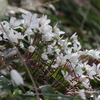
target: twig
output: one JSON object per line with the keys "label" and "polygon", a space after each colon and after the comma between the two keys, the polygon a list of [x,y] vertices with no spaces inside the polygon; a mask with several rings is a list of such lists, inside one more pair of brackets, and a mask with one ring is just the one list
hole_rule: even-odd
{"label": "twig", "polygon": [[32,75],[31,75],[29,70],[28,67],[25,62],[18,49],[15,45],[10,39],[7,32],[4,28],[1,22],[0,23],[0,24],[3,30],[6,34],[8,38],[13,46],[14,47],[15,47],[17,51],[19,56],[21,59],[21,60],[23,63],[28,73],[33,85],[34,85],[35,90],[36,94],[36,96],[37,100],[40,100],[37,87],[33,78],[32,79]]}

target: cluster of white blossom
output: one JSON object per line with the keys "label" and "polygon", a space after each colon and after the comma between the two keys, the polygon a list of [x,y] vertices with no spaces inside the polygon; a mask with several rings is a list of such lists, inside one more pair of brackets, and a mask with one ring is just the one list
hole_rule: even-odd
{"label": "cluster of white blossom", "polygon": [[[51,66],[53,68],[62,68],[61,72],[65,79],[67,81],[72,85],[78,84],[76,83],[78,82],[74,83],[73,79],[74,79],[77,77],[79,77],[79,81],[81,82],[84,87],[89,88],[90,86],[89,80],[92,79],[94,79],[94,76],[100,76],[100,64],[96,65],[97,64],[93,63],[92,66],[88,64],[88,61],[85,61],[83,64],[82,60],[78,59],[82,56],[87,56],[97,59],[95,60],[99,60],[100,58],[100,51],[96,50],[86,50],[82,51],[81,48],[82,47],[80,43],[77,38],[78,37],[76,33],[75,33],[69,38],[65,38],[64,36],[65,32],[61,31],[57,26],[57,23],[53,28],[50,24],[49,25],[50,21],[45,14],[43,16],[39,18],[36,14],[27,13],[22,15],[23,20],[22,22],[13,17],[11,18],[9,23],[6,21],[1,22],[2,26],[0,26],[0,41],[7,41],[7,40],[12,42],[16,44],[14,45],[18,45],[21,47],[19,48],[24,48],[24,46],[23,39],[24,41],[27,36],[29,44],[29,45],[27,48],[28,51],[32,53],[32,52],[36,52],[40,49],[42,48],[41,53],[40,51],[41,59],[49,63],[53,62]],[[63,68],[65,66],[68,61],[70,64],[70,69],[73,74],[74,71],[74,75],[72,75],[66,68],[66,72]],[[3,44],[0,47],[0,51],[3,47],[5,49]],[[37,43],[32,43],[36,40]],[[42,47],[41,48],[38,46],[42,45]],[[11,72],[12,75],[14,72],[13,70],[13,73]],[[2,27],[3,25],[4,29]],[[21,31],[18,30],[20,29]],[[50,58],[53,57],[52,59]],[[4,30],[5,28],[5,32]],[[36,36],[37,34],[37,38]],[[21,83],[23,83],[22,81]]]}

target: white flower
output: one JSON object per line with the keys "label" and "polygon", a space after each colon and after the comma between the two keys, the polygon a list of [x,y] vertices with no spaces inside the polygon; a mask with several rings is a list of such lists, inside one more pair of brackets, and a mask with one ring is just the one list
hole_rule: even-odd
{"label": "white flower", "polygon": [[28,14],[22,14],[22,16],[24,20],[24,24],[23,24],[25,28],[29,27],[31,22],[35,20],[37,18],[37,14],[33,14],[33,15],[30,13],[26,13]]}
{"label": "white flower", "polygon": [[12,28],[16,28],[20,26],[21,22],[17,20],[16,19],[15,17],[11,17],[10,22],[10,27]]}
{"label": "white flower", "polygon": [[59,39],[59,37],[60,35],[66,33],[64,31],[60,31],[60,29],[56,27],[58,26],[56,25],[55,24],[53,31],[54,34],[57,39]]}
{"label": "white flower", "polygon": [[42,26],[38,28],[40,33],[44,34],[48,34],[46,33],[51,34],[53,35],[52,32],[52,27],[49,25],[42,25]]}
{"label": "white flower", "polygon": [[77,64],[79,60],[78,59],[79,55],[76,51],[76,53],[71,53],[73,54],[66,55],[67,59],[69,59],[70,62],[76,65]]}
{"label": "white flower", "polygon": [[42,53],[41,56],[42,59],[44,60],[48,60],[48,57],[46,53]]}
{"label": "white flower", "polygon": [[47,51],[49,54],[53,54],[53,49],[52,51],[53,46],[52,45],[48,45]]}
{"label": "white flower", "polygon": [[33,20],[32,21],[30,24],[30,28],[35,30],[36,31],[39,27],[39,18],[37,18]]}
{"label": "white flower", "polygon": [[4,28],[8,30],[5,31],[8,33],[3,32],[3,38],[6,39],[10,40],[12,42],[18,43],[18,42],[19,39],[23,39],[24,37],[21,33],[16,31],[12,29],[10,29]]}
{"label": "white flower", "polygon": [[[81,48],[80,42],[79,42],[77,38],[78,37],[75,32],[71,37],[70,39],[72,39],[72,41],[74,44],[74,49],[78,50],[82,49]],[[75,44],[76,44],[76,45],[75,46]],[[76,48],[77,48],[78,49],[76,49]]]}
{"label": "white flower", "polygon": [[34,52],[35,48],[34,46],[29,46],[28,49],[29,52]]}
{"label": "white flower", "polygon": [[40,18],[39,24],[42,26],[43,25],[48,25],[50,22],[49,18],[48,20],[47,17],[48,16],[44,15]]}
{"label": "white flower", "polygon": [[21,48],[24,48],[24,45],[21,41],[19,45]]}
{"label": "white flower", "polygon": [[83,73],[82,69],[79,63],[78,66],[75,67],[74,70],[76,74],[80,75],[84,74]]}
{"label": "white flower", "polygon": [[43,35],[42,34],[42,39],[45,41],[51,41],[53,36],[53,35],[48,33]]}
{"label": "white flower", "polygon": [[96,75],[96,70],[95,72],[94,68],[87,64],[86,66],[85,64],[85,67],[87,74],[88,75],[90,79],[94,79],[93,76]]}
{"label": "white flower", "polygon": [[24,33],[25,35],[29,35],[34,34],[33,30],[31,29],[33,29],[37,30],[39,26],[39,19],[37,18],[37,14],[33,14],[33,15],[30,13],[26,13],[28,14],[23,14],[22,16],[24,20],[23,26],[25,27],[26,31]]}
{"label": "white flower", "polygon": [[64,40],[60,39],[59,38],[58,43],[64,50],[68,49],[68,46],[71,45],[71,42],[68,42],[68,38],[66,39],[62,39]]}
{"label": "white flower", "polygon": [[84,87],[89,88],[90,84],[89,79],[87,76],[83,75],[80,76],[80,81],[81,81]]}
{"label": "white flower", "polygon": [[56,63],[57,64],[63,66],[66,62],[66,56],[63,56],[62,52],[59,56],[58,54],[56,61],[55,59]]}
{"label": "white flower", "polygon": [[14,34],[17,39],[23,39],[24,37],[21,33],[21,32],[14,31],[15,34]]}
{"label": "white flower", "polygon": [[81,45],[80,44],[78,45],[74,43],[72,49],[75,51],[79,51],[81,49]]}
{"label": "white flower", "polygon": [[53,68],[57,68],[58,66],[58,64],[55,64],[50,66]]}
{"label": "white flower", "polygon": [[65,80],[69,82],[71,86],[72,84],[72,86],[76,84],[78,83],[73,81],[72,80],[73,77],[66,71],[65,73],[62,69],[61,71],[62,75],[63,75]]}
{"label": "white flower", "polygon": [[55,54],[59,55],[59,54],[61,50],[62,49],[57,48],[59,47],[55,45],[55,46],[50,45],[52,46],[49,45],[47,49],[48,53],[52,55]]}
{"label": "white flower", "polygon": [[87,72],[89,76],[90,79],[94,79],[93,76],[96,75],[96,72],[92,70],[87,70]]}
{"label": "white flower", "polygon": [[93,49],[89,50],[85,50],[81,52],[81,55],[89,55],[96,59],[100,59],[100,51],[96,50],[91,50]]}
{"label": "white flower", "polygon": [[88,52],[91,56],[92,54],[92,57],[96,59],[100,59],[100,51],[94,50],[89,50]]}
{"label": "white flower", "polygon": [[10,41],[17,43],[18,43],[18,40],[14,33],[14,31],[10,31],[8,34],[8,39],[10,39]]}
{"label": "white flower", "polygon": [[69,81],[72,80],[72,76],[68,74],[67,70],[65,73],[62,69],[61,72],[63,75],[65,79],[65,80]]}
{"label": "white flower", "polygon": [[24,83],[22,76],[15,70],[13,68],[13,71],[12,69],[10,73],[13,84],[19,85],[23,85]]}
{"label": "white flower", "polygon": [[18,43],[18,39],[23,39],[24,37],[25,36],[21,35],[21,33],[13,30],[9,30],[8,37],[9,40],[10,38],[10,41],[17,43]]}
{"label": "white flower", "polygon": [[82,85],[86,88],[88,89],[89,88],[89,84],[85,83],[87,82],[82,82]]}
{"label": "white flower", "polygon": [[80,44],[78,40],[77,39],[78,36],[77,36],[75,32],[71,37],[70,39],[72,39],[72,42],[78,44]]}
{"label": "white flower", "polygon": [[84,90],[79,90],[79,95],[80,95],[82,99],[86,99],[86,97],[84,92],[86,91]]}
{"label": "white flower", "polygon": [[32,34],[34,35],[34,33],[31,28],[30,26],[29,29],[28,27],[24,33],[26,37],[27,34],[28,36]]}
{"label": "white flower", "polygon": [[94,62],[92,66],[91,65],[92,68],[91,69],[96,72],[97,75],[100,75],[100,62],[97,66]]}

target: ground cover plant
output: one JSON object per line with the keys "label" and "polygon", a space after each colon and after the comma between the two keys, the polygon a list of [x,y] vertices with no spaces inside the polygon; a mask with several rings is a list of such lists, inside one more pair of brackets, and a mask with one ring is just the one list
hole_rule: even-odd
{"label": "ground cover plant", "polygon": [[99,92],[100,70],[100,62],[99,64],[100,56],[100,51],[91,49],[92,50],[82,50],[82,46],[78,40],[78,36],[76,31],[71,37],[65,37],[65,32],[60,30],[58,27],[58,23],[57,23],[53,26],[50,25],[50,19],[48,19],[46,15],[43,15],[39,17],[37,14],[28,13],[26,14],[22,14],[22,19],[20,22],[17,18],[12,17],[9,22],[5,21],[0,22],[0,69],[1,67],[0,74],[0,99],[3,100],[75,100],[92,99],[99,100],[100,98]]}

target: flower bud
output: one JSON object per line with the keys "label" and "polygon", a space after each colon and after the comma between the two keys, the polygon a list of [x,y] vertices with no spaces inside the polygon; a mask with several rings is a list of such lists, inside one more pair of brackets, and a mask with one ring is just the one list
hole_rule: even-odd
{"label": "flower bud", "polygon": [[48,57],[46,53],[42,53],[41,56],[42,59],[44,60],[48,60]]}
{"label": "flower bud", "polygon": [[19,84],[23,85],[24,83],[22,76],[15,70],[13,70],[15,69],[11,70],[10,74],[11,76],[12,82],[17,85],[21,85]]}

